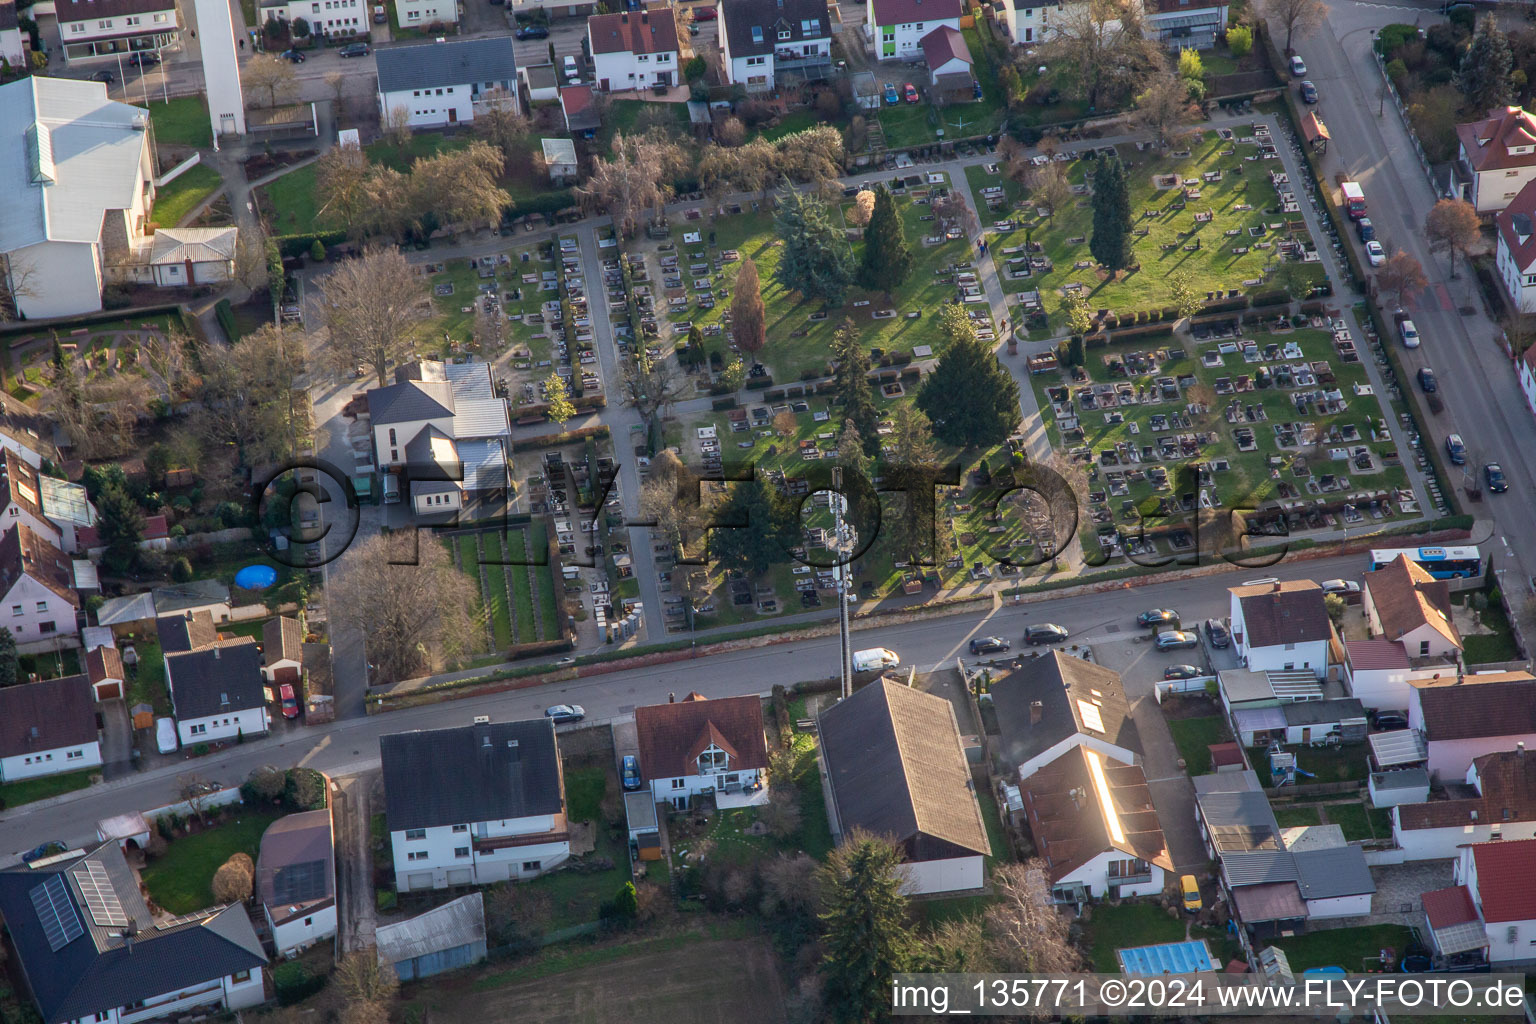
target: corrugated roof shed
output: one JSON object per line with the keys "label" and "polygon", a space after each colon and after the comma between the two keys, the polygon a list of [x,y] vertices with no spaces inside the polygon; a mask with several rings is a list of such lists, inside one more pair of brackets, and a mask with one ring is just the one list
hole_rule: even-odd
{"label": "corrugated roof shed", "polygon": [[486,935],[482,892],[474,892],[412,918],[395,924],[380,926],[376,932],[376,946],[381,963],[393,964],[474,943],[485,941]]}

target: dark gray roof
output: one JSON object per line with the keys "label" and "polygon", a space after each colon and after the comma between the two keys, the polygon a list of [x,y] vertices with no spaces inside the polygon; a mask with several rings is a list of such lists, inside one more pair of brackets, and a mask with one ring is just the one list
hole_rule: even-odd
{"label": "dark gray roof", "polygon": [[0,688],[0,757],[24,755],[95,742],[98,736],[93,692],[87,675],[75,675]]}
{"label": "dark gray roof", "polygon": [[1301,893],[1304,899],[1311,900],[1374,893],[1376,888],[1362,849],[1356,845],[1331,848],[1302,850],[1293,854]]}
{"label": "dark gray roof", "polygon": [[1192,777],[1192,782],[1197,795],[1220,793],[1257,792],[1262,789],[1258,781],[1256,773],[1248,768],[1242,771],[1221,772]]}
{"label": "dark gray roof", "polygon": [[209,611],[199,610],[156,616],[156,628],[163,655],[193,650],[215,643],[219,636]]}
{"label": "dark gray roof", "polygon": [[564,809],[564,787],[553,725],[548,718],[387,735],[380,738],[388,827],[392,831],[554,814]]}
{"label": "dark gray roof", "polygon": [[330,811],[323,808],[285,816],[272,823],[262,835],[257,862],[257,896],[268,905],[301,903],[322,900],[334,894],[333,846]]}
{"label": "dark gray roof", "polygon": [[[244,908],[237,905],[166,928],[157,928],[116,841],[109,841],[83,857],[35,869],[23,866],[0,871],[0,911],[45,1024],[68,1021],[193,986],[267,963]],[[54,952],[30,893],[52,877],[63,881],[68,906],[61,911],[74,914],[84,928]],[[136,932],[130,945],[122,936],[124,925],[98,926],[85,898],[81,882],[92,862],[110,883],[106,888]]]}
{"label": "dark gray roof", "polygon": [[19,28],[15,0],[0,0],[0,31]]}
{"label": "dark gray roof", "polygon": [[[831,37],[827,0],[725,0],[720,6],[720,20],[727,37],[732,58],[770,54],[779,46],[795,49],[801,42]],[[815,31],[806,34],[802,27],[802,21],[815,21]],[[755,25],[761,29],[761,41],[754,41],[752,29]],[[785,28],[791,33],[787,40],[779,40],[778,32]]]}
{"label": "dark gray roof", "polygon": [[1228,853],[1221,858],[1229,883],[1232,887],[1278,882],[1297,881],[1298,873],[1294,855],[1284,850],[1256,850],[1244,852]]}
{"label": "dark gray roof", "polygon": [[[454,402],[450,384],[445,381],[407,381],[366,392],[371,423],[376,426],[383,424],[422,421],[454,415]],[[390,51],[376,51],[381,55]]]}
{"label": "dark gray roof", "polygon": [[[1112,670],[1054,650],[1040,658],[1025,658],[1022,666],[994,680],[991,693],[1001,732],[1002,749],[1006,763],[1016,766],[1030,760],[1074,733],[1094,736],[1138,754],[1142,750],[1119,675]],[[1084,722],[1081,702],[1095,706],[1105,730],[1092,729]],[[1039,723],[1031,723],[1031,705],[1039,701],[1041,715]]]}
{"label": "dark gray roof", "polygon": [[261,650],[253,638],[239,637],[196,650],[167,655],[166,662],[176,716],[181,721],[263,707],[265,703]]}
{"label": "dark gray roof", "polygon": [[1287,725],[1296,726],[1331,724],[1354,720],[1365,721],[1366,713],[1360,700],[1352,698],[1291,702],[1281,705]]}
{"label": "dark gray roof", "polygon": [[383,48],[376,51],[379,92],[385,93],[434,87],[510,82],[516,79],[513,39],[509,34],[495,37]]}
{"label": "dark gray roof", "polygon": [[985,855],[991,852],[952,707],[945,699],[881,678],[820,714],[818,732],[842,829],[861,828],[874,833],[890,835],[907,847],[909,860],[954,856],[954,847]]}

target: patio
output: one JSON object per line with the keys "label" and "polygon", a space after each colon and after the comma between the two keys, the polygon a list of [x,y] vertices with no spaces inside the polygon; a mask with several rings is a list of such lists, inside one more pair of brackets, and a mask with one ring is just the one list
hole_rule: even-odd
{"label": "patio", "polygon": [[765,784],[752,791],[728,792],[718,789],[714,795],[717,808],[722,811],[743,808],[765,806],[768,802],[769,790]]}

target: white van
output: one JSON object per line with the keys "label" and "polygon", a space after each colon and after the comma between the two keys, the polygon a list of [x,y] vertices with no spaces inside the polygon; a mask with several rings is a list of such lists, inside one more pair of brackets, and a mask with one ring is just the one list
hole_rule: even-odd
{"label": "white van", "polygon": [[400,486],[399,477],[393,473],[386,473],[383,477],[383,500],[386,505],[400,502]]}
{"label": "white van", "polygon": [[163,754],[175,753],[178,748],[178,737],[174,719],[166,716],[156,719],[157,743],[158,751]]}
{"label": "white van", "polygon": [[580,81],[580,71],[575,56],[567,54],[563,60],[563,67],[564,75],[568,84],[574,84]]}
{"label": "white van", "polygon": [[1404,346],[1409,349],[1413,349],[1420,346],[1420,337],[1413,322],[1406,319],[1400,322],[1399,326]]}

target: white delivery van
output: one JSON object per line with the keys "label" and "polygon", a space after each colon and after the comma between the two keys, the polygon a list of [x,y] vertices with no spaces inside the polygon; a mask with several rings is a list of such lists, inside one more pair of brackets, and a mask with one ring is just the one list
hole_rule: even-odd
{"label": "white delivery van", "polygon": [[1400,322],[1399,326],[1404,346],[1407,348],[1412,349],[1419,347],[1420,343],[1420,337],[1413,322],[1410,320],[1405,319]]}
{"label": "white delivery van", "polygon": [[383,476],[383,500],[386,505],[400,502],[400,483],[398,475],[386,472]]}
{"label": "white delivery van", "polygon": [[900,658],[895,652],[884,648],[873,648],[854,652],[852,656],[852,666],[855,671],[862,672],[893,668],[900,666]]}
{"label": "white delivery van", "polygon": [[157,747],[160,753],[167,754],[176,752],[179,746],[175,721],[169,717],[161,717],[156,720],[157,742]]}

